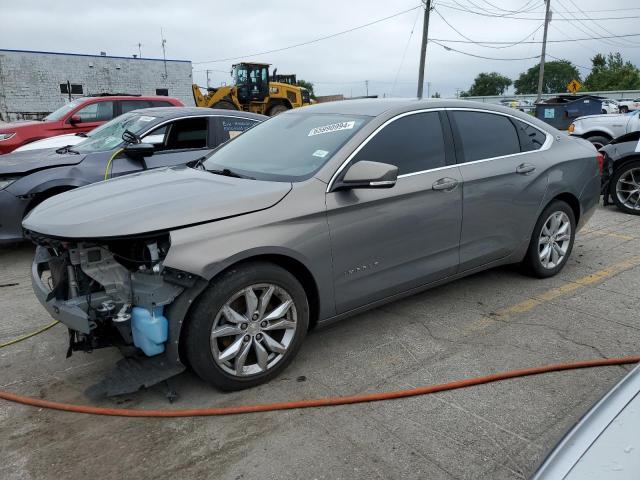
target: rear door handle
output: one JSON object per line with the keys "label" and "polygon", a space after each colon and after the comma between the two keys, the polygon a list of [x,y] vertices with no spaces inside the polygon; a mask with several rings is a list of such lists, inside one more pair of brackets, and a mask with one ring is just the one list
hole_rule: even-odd
{"label": "rear door handle", "polygon": [[432,189],[436,191],[452,191],[457,186],[459,182],[453,178],[445,177],[440,179],[439,179],[432,184]]}
{"label": "rear door handle", "polygon": [[535,171],[536,167],[534,165],[526,163],[524,163],[519,165],[516,169],[516,173],[521,174],[527,174],[532,172]]}

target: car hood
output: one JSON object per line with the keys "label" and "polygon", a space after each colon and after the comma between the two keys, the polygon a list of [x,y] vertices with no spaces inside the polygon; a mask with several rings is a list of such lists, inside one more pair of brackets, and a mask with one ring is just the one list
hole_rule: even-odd
{"label": "car hood", "polygon": [[583,120],[588,119],[601,121],[598,123],[605,123],[609,124],[613,121],[625,121],[629,118],[629,114],[605,114],[607,115],[599,114],[595,114],[593,115],[589,115],[578,117],[575,121]]}
{"label": "car hood", "polygon": [[0,176],[23,175],[36,170],[60,166],[78,164],[84,159],[85,155],[81,154],[62,154],[56,153],[56,148],[51,149],[31,150],[30,151],[14,152],[0,156]]}
{"label": "car hood", "polygon": [[18,121],[6,123],[0,126],[0,133],[6,133],[18,131],[23,129],[29,127],[36,125],[42,125],[46,122],[40,121],[35,121],[26,120],[22,121]]}
{"label": "car hood", "polygon": [[80,188],[54,196],[37,206],[23,221],[23,228],[47,236],[74,239],[90,239],[110,237],[122,237],[152,232],[169,230],[231,217],[266,209],[278,203],[292,188],[291,183],[259,181],[222,176],[186,167],[172,167],[129,175]]}

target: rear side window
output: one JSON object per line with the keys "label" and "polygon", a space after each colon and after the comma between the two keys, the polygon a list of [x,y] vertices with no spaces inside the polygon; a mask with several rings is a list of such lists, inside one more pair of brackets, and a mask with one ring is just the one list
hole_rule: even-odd
{"label": "rear side window", "polygon": [[464,160],[466,162],[496,157],[518,153],[521,151],[519,138],[515,127],[508,117],[500,115],[480,112],[466,111],[455,111],[450,114],[456,127],[461,140]]}
{"label": "rear side window", "polygon": [[195,117],[176,121],[170,124],[167,136],[165,142],[165,150],[188,149],[192,149],[207,148],[208,125],[206,117]]}
{"label": "rear side window", "polygon": [[151,107],[151,102],[142,100],[125,100],[120,102],[121,108],[121,114],[127,113],[134,110]]}
{"label": "rear side window", "polygon": [[516,127],[520,136],[521,150],[523,151],[530,151],[539,150],[544,144],[546,140],[546,134],[540,130],[526,123],[514,119],[512,120]]}
{"label": "rear side window", "polygon": [[219,133],[220,143],[223,143],[234,138],[255,125],[256,121],[254,120],[229,117],[222,117],[218,119],[220,127],[220,135]]}
{"label": "rear side window", "polygon": [[397,165],[399,175],[422,171],[445,166],[445,146],[441,122],[437,112],[428,112],[408,115],[392,122],[375,135],[357,154],[354,161],[367,160]]}
{"label": "rear side window", "polygon": [[151,103],[151,107],[170,107],[174,106],[173,104],[167,101],[159,101],[155,100],[150,102]]}

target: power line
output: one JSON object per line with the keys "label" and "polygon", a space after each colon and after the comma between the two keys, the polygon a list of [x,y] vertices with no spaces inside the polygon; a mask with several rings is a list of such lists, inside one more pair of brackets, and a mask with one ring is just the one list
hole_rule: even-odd
{"label": "power line", "polygon": [[522,39],[518,41],[510,43],[500,46],[495,46],[489,45],[490,42],[485,42],[475,41],[468,37],[462,33],[451,24],[441,13],[438,9],[433,9],[447,25],[454,31],[467,40],[471,43],[481,46],[489,48],[499,49],[508,48],[520,44],[525,43],[526,39],[534,35],[544,24],[539,25],[535,30],[526,36]]}
{"label": "power line", "polygon": [[512,58],[502,58],[490,57],[473,54],[469,52],[465,52],[445,45],[434,39],[429,40],[444,48],[445,50],[452,51],[465,55],[477,58],[490,60],[507,61],[516,61],[521,60],[536,59],[540,57],[540,55],[532,56],[528,57]]}
{"label": "power line", "polygon": [[416,24],[421,12],[418,11],[414,20],[413,26],[412,26],[409,37],[405,46],[398,69],[396,73],[391,91],[391,95],[393,95],[399,74],[403,66],[407,51],[411,41],[415,28]]}
{"label": "power line", "polygon": [[[439,2],[438,5],[447,8],[482,16],[522,20],[539,21],[543,21],[543,18],[523,17],[517,17],[510,14],[493,14],[486,11],[482,12],[466,8]],[[566,18],[556,19],[556,21],[590,20],[624,20],[640,18],[640,14],[635,16],[611,17],[587,18],[580,18],[568,19]],[[456,1],[456,5],[459,5]],[[539,11],[534,13],[540,13]]]}
{"label": "power line", "polygon": [[[591,36],[584,38],[572,38],[568,37],[563,40],[548,40],[547,43],[557,43],[576,42],[592,40],[598,40],[612,38],[619,38],[640,37],[640,33],[635,34],[628,34],[605,36]],[[454,43],[475,44],[481,46],[485,44],[494,44],[501,45],[514,43],[511,41],[476,41],[470,40],[448,39],[434,38],[430,40],[435,40],[446,43]],[[517,44],[541,44],[543,41],[521,41]]]}
{"label": "power line", "polygon": [[250,57],[254,57],[273,53],[311,44],[332,38],[377,24],[415,10],[421,8],[422,4],[414,7],[368,23],[358,26],[339,32],[304,42],[284,47],[256,53],[206,61],[192,62],[195,65],[199,64],[225,62]]}

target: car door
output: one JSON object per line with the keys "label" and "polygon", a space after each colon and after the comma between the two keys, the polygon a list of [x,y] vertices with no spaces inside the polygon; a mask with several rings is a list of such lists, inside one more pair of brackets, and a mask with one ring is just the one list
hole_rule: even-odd
{"label": "car door", "polygon": [[535,217],[545,193],[547,182],[543,172],[545,163],[541,149],[547,140],[547,134],[533,126],[505,114],[470,110],[449,110],[448,114],[453,128],[457,155],[463,182],[463,215],[460,248],[460,271],[468,270],[505,257],[514,252],[524,242],[528,242],[529,226]]}
{"label": "car door", "polygon": [[[458,167],[454,163],[448,125],[442,122],[445,113],[435,111],[404,114],[388,122],[356,150],[349,162],[349,166],[363,159],[397,165],[400,174],[394,187],[385,189],[357,189],[328,192],[326,196],[327,216],[331,239],[336,308],[341,313],[451,275],[457,270],[462,207],[461,178]],[[348,166],[340,171],[342,176],[348,170]]]}
{"label": "car door", "polygon": [[212,150],[209,141],[211,133],[209,125],[210,117],[206,116],[198,117],[193,116],[174,120],[158,127],[145,135],[143,140],[148,137],[153,138],[156,149],[153,155],[145,159],[148,168],[153,168],[186,164],[204,156]]}

